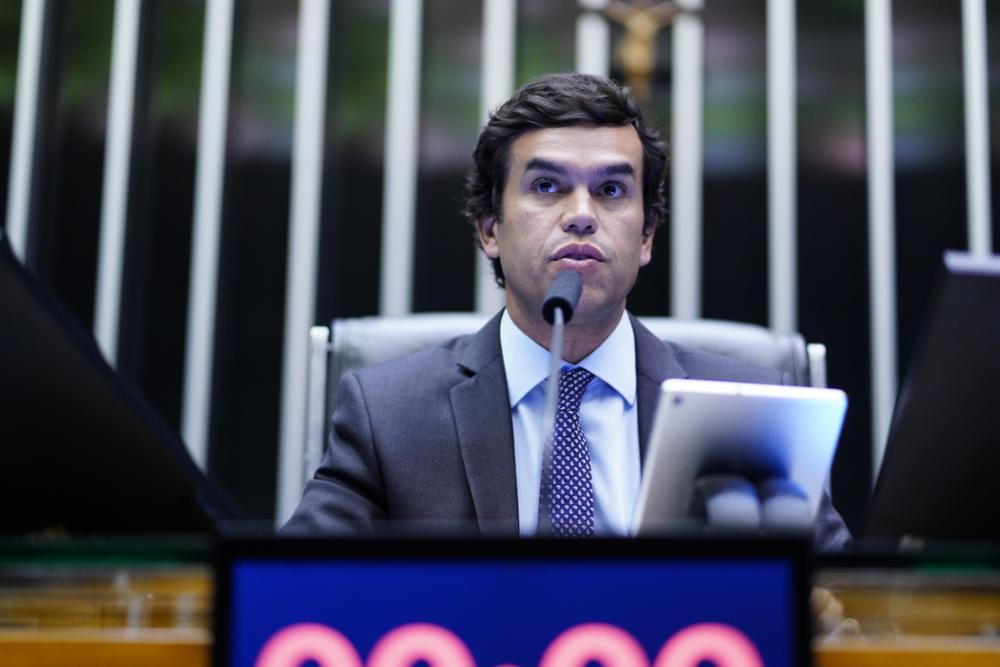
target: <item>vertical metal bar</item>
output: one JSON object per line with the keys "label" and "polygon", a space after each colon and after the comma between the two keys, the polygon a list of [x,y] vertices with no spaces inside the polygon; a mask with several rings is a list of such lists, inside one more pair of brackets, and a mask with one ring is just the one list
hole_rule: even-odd
{"label": "vertical metal bar", "polygon": [[608,77],[609,72],[610,44],[610,29],[607,19],[598,13],[608,5],[607,0],[581,0],[579,4],[588,11],[583,11],[577,19],[576,32],[575,67],[577,72]]}
{"label": "vertical metal bar", "polygon": [[965,126],[969,249],[975,255],[986,255],[992,253],[991,218],[989,112],[989,91],[987,75],[987,47],[986,20],[984,0],[963,0],[962,8],[963,20],[964,81],[965,101]]}
{"label": "vertical metal bar", "polygon": [[305,459],[309,344],[309,331],[314,319],[322,193],[329,17],[329,0],[302,0],[299,17],[295,112],[291,182],[290,216],[287,267],[282,389],[280,453],[276,518],[281,524],[290,517],[301,495]]}
{"label": "vertical metal bar", "polygon": [[[682,12],[676,18],[673,27],[673,64],[674,86],[672,94],[672,118],[671,142],[673,153],[673,165],[671,170],[672,232],[671,265],[671,311],[674,317],[692,319],[700,317],[701,293],[703,139],[702,135],[704,31],[700,16]],[[683,3],[686,10],[699,10],[702,6],[701,0],[689,0]]]}
{"label": "vertical metal bar", "polygon": [[35,137],[38,109],[40,70],[46,0],[23,0],[20,30],[10,168],[6,217],[6,231],[15,254],[24,262],[27,257],[27,248]]}
{"label": "vertical metal bar", "polygon": [[[488,120],[490,112],[507,99],[513,90],[514,80],[516,33],[516,0],[483,0],[482,46],[481,107],[480,116],[484,124]],[[504,305],[504,294],[495,284],[490,263],[478,248],[476,252],[475,301],[476,311],[483,313],[494,313]]]}
{"label": "vertical metal bar", "polygon": [[796,202],[796,153],[795,18],[795,0],[768,0],[767,13],[767,77],[769,248],[769,319],[771,328],[782,331],[793,331],[797,329]]}
{"label": "vertical metal bar", "polygon": [[309,349],[308,390],[306,414],[306,446],[304,456],[305,465],[300,482],[300,487],[313,475],[320,464],[325,449],[324,444],[325,428],[329,417],[326,413],[328,388],[329,356],[332,346],[330,339],[330,328],[326,326],[312,326],[309,331]]}
{"label": "vertical metal bar", "polygon": [[95,336],[108,362],[115,366],[117,355],[127,218],[137,56],[142,6],[141,0],[116,0],[114,17],[103,183],[100,235],[99,241],[94,323]]}
{"label": "vertical metal bar", "polygon": [[897,351],[894,204],[892,43],[891,0],[866,0],[866,86],[868,126],[869,254],[871,331],[870,329],[873,447],[873,479],[876,478],[882,460],[897,387]]}
{"label": "vertical metal bar", "polygon": [[385,141],[385,179],[383,197],[383,229],[381,249],[380,294],[380,312],[384,315],[402,315],[411,311],[415,225],[415,210],[419,121],[421,40],[423,0],[391,0],[389,20],[389,61]]}
{"label": "vertical metal bar", "polygon": [[815,387],[823,388],[827,387],[826,356],[826,349],[825,345],[817,343],[812,343],[806,345],[807,359],[810,376],[810,386]]}
{"label": "vertical metal bar", "polygon": [[194,459],[202,468],[206,467],[213,367],[212,356],[214,346],[219,254],[224,178],[232,31],[233,27],[233,0],[207,0],[200,99],[198,148],[188,309],[187,342],[182,413],[182,434]]}

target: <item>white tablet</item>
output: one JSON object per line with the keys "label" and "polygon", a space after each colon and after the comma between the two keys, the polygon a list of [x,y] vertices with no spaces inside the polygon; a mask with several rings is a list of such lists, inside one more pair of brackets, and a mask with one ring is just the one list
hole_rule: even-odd
{"label": "white tablet", "polygon": [[705,474],[728,473],[741,475],[753,480],[776,476],[789,478],[799,486],[808,497],[812,514],[815,519],[838,440],[847,404],[845,392],[835,389],[736,383],[698,380],[671,379],[664,381],[648,447],[639,495],[633,519],[633,534],[660,531],[689,521],[695,479]]}

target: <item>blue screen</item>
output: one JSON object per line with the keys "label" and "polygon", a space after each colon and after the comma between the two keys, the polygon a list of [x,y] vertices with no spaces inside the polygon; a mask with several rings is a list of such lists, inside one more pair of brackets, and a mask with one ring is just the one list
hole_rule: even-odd
{"label": "blue screen", "polygon": [[[404,664],[457,667],[469,662],[455,659],[455,651],[464,648],[473,665],[534,667],[547,655],[560,667],[583,667],[588,664],[654,665],[664,651],[702,646],[750,645],[762,664],[777,667],[795,664],[793,574],[789,563],[778,560],[660,560],[643,558],[628,560],[563,560],[541,559],[479,560],[243,560],[232,567],[229,653],[235,666],[288,667],[294,665],[398,667]],[[715,657],[714,664],[751,665],[755,662],[732,662],[747,650]],[[357,661],[334,657],[334,646],[346,646],[357,654]],[[690,667],[713,663],[707,653]],[[424,654],[412,648],[427,645]]]}

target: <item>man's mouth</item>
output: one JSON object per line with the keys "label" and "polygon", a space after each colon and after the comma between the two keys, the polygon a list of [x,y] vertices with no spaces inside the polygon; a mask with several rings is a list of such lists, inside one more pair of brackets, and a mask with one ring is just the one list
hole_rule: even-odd
{"label": "man's mouth", "polygon": [[561,248],[551,256],[552,261],[566,260],[581,261],[585,261],[592,260],[600,262],[604,261],[603,253],[597,248],[588,244],[571,244]]}

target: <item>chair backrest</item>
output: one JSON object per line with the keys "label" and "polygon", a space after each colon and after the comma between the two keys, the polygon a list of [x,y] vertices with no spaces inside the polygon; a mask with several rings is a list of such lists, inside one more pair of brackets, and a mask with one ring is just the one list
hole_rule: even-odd
{"label": "chair backrest", "polygon": [[[477,331],[490,317],[475,313],[424,313],[398,317],[368,317],[337,319],[332,322],[330,333],[330,353],[327,395],[332,398],[337,384],[342,376],[349,371],[387,361],[445,342],[455,337]],[[795,384],[812,385],[807,348],[801,334],[776,332],[759,325],[717,320],[683,320],[666,317],[640,317],[641,322],[662,340],[727,356],[758,366],[779,369],[790,374]]]}
{"label": "chair backrest", "polygon": [[[311,333],[312,360],[310,364],[305,452],[282,452],[283,465],[302,466],[302,486],[312,476],[322,457],[334,404],[337,385],[344,373],[403,356],[477,330],[487,321],[488,316],[474,313],[426,313],[397,317],[370,317],[335,319],[330,328],[314,327]],[[825,348],[821,345],[806,345],[801,334],[776,332],[758,325],[716,320],[681,320],[664,317],[641,317],[641,321],[660,339],[724,355],[759,366],[779,369],[790,373],[795,384],[825,387]],[[281,496],[297,498],[302,488],[296,493]]]}

